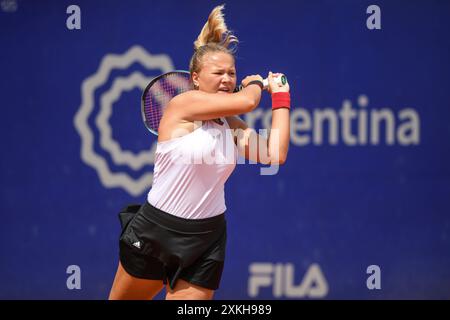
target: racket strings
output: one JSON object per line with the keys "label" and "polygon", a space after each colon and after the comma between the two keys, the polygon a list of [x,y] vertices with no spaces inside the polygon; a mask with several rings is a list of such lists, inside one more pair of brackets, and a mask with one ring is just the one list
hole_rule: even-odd
{"label": "racket strings", "polygon": [[193,88],[189,73],[174,72],[165,75],[157,79],[144,94],[144,117],[145,123],[149,130],[157,132],[159,127],[159,123],[165,108],[171,99],[177,95]]}

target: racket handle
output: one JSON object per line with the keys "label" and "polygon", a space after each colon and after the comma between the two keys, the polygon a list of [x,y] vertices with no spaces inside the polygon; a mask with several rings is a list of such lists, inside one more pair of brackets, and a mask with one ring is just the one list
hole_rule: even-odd
{"label": "racket handle", "polygon": [[[279,77],[274,77],[274,79],[275,83],[280,84],[280,83],[284,85],[287,81],[287,79],[285,75],[283,75]],[[268,78],[264,78],[266,79],[263,79],[263,84],[264,90],[268,90],[267,89],[269,86],[269,82]],[[244,87],[241,85],[240,85],[236,87],[235,92],[237,92],[241,91]]]}
{"label": "racket handle", "polygon": [[[274,77],[274,82],[278,84],[286,84],[287,80],[286,76],[284,75],[280,76],[282,77]],[[264,79],[263,78],[263,83],[264,89],[267,89],[269,86],[269,82],[268,78]]]}

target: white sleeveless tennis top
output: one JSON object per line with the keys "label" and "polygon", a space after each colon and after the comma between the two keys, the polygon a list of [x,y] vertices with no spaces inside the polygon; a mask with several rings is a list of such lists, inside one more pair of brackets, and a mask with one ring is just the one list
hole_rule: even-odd
{"label": "white sleeveless tennis top", "polygon": [[236,166],[237,151],[232,134],[225,118],[221,118],[222,125],[211,120],[202,122],[202,126],[181,137],[157,143],[155,158],[153,184],[147,198],[148,202],[155,207],[166,212],[185,219],[203,219],[224,213],[226,209],[224,194],[224,184]]}

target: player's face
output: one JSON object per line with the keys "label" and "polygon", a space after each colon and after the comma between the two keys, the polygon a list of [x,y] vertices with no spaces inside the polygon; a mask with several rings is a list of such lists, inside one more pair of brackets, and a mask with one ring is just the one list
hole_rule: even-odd
{"label": "player's face", "polygon": [[236,85],[236,72],[234,59],[230,54],[223,52],[213,52],[205,54],[203,58],[200,71],[198,73],[194,72],[193,75],[193,81],[196,86],[200,90],[211,93],[232,93]]}

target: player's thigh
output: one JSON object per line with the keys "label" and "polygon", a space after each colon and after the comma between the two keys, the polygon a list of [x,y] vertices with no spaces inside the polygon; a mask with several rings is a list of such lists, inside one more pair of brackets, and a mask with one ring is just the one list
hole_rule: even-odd
{"label": "player's thigh", "polygon": [[178,279],[175,287],[172,291],[167,284],[166,291],[167,291],[166,296],[166,300],[211,300],[214,294],[214,290],[209,289],[196,285],[190,283],[182,279]]}
{"label": "player's thigh", "polygon": [[110,300],[146,300],[153,299],[159,292],[164,286],[162,280],[154,280],[142,279],[134,277],[127,273],[119,261],[119,264],[109,297]]}

